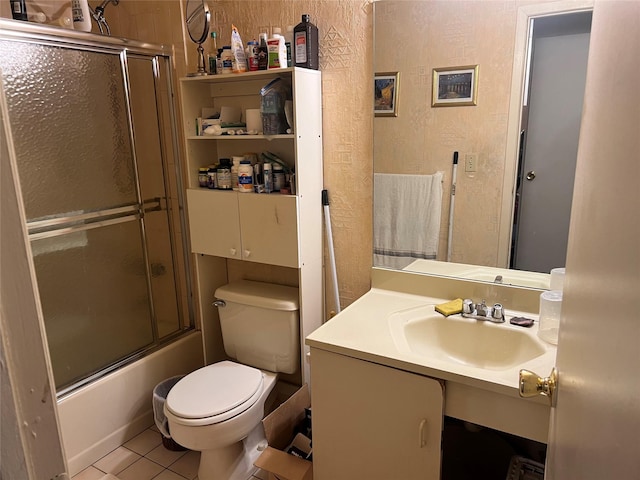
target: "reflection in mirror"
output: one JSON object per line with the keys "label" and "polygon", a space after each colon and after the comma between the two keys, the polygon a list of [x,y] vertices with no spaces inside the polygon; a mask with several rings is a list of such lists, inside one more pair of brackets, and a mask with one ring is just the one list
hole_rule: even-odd
{"label": "reflection in mirror", "polygon": [[204,0],[187,0],[186,9],[186,23],[188,32],[190,37],[193,42],[198,44],[197,50],[198,52],[198,64],[197,71],[188,74],[188,76],[196,76],[207,75],[205,64],[204,50],[202,45],[206,40],[209,32],[210,18],[210,11],[207,4]]}
{"label": "reflection in mirror", "polygon": [[[579,77],[577,91],[584,88],[590,14],[584,31],[559,30],[545,17],[553,13],[560,26],[571,24],[567,10],[555,11],[553,6],[514,6],[511,1],[465,2],[463,11],[460,3],[443,0],[380,0],[374,3],[374,72],[399,72],[398,117],[374,117],[374,266],[490,281],[502,276],[502,283],[547,289],[550,269],[564,266],[566,242],[581,106],[571,114],[575,125],[558,124],[550,131],[526,131],[536,110],[534,92],[524,86],[533,76],[525,71],[536,54],[529,42],[530,25],[537,39],[586,37],[580,65],[565,62],[563,67],[550,67],[553,78],[577,72]],[[477,105],[456,105],[439,108],[431,108],[433,69],[458,67],[478,64]],[[558,139],[572,137],[560,154],[540,153],[548,163],[535,167],[536,179],[551,182],[535,200],[526,200],[524,190],[535,183],[526,180],[524,156],[518,166],[519,151],[529,150],[530,137],[542,138],[542,144],[549,148]],[[542,223],[528,230],[522,227],[528,209],[536,212]],[[561,207],[555,200],[542,206],[552,188],[558,190],[569,200]],[[542,240],[547,230],[560,231],[560,240]],[[587,2],[575,2],[581,11],[588,11]],[[564,180],[556,181],[559,170],[567,170]],[[381,185],[395,183],[388,192],[383,194]],[[535,248],[526,261],[525,252],[531,245]],[[454,168],[454,152],[458,152],[459,166]],[[563,105],[556,97],[548,103]],[[412,45],[411,49],[398,49],[402,45]],[[448,249],[451,253],[450,262],[446,263]],[[453,189],[454,170],[458,173]],[[417,230],[423,237],[415,238]]]}

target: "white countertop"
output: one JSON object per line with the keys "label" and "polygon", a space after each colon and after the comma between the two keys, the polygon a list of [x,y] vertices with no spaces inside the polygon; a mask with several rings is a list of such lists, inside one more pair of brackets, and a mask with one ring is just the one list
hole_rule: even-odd
{"label": "white countertop", "polygon": [[480,368],[453,361],[444,361],[421,356],[400,347],[393,337],[389,323],[389,316],[400,311],[421,306],[440,304],[451,299],[435,298],[373,288],[363,296],[307,337],[306,344],[312,347],[334,352],[419,374],[511,396],[518,397],[518,370],[524,368],[545,375],[550,372],[555,363],[556,347],[537,339],[538,322],[529,328],[515,326],[508,323],[508,319],[514,316],[524,316],[537,320],[537,314],[510,310],[505,307],[507,322],[499,324],[500,328],[524,330],[544,346],[545,353],[516,367],[503,370]]}

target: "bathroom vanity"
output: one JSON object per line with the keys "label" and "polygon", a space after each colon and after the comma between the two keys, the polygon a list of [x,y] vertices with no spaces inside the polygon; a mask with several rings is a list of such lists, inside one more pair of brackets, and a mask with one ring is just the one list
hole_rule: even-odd
{"label": "bathroom vanity", "polygon": [[[306,338],[311,350],[314,468],[315,480],[361,478],[440,479],[443,419],[458,419],[478,428],[484,427],[520,438],[546,443],[550,409],[549,398],[520,399],[518,373],[521,368],[539,372],[549,372],[555,363],[555,347],[537,338],[537,323],[529,329],[512,325],[507,321],[515,315],[537,319],[538,290],[373,269],[371,290],[337,316]],[[507,322],[499,324],[463,318],[459,315],[445,317],[433,311],[433,306],[456,297],[483,299],[504,304]]]}

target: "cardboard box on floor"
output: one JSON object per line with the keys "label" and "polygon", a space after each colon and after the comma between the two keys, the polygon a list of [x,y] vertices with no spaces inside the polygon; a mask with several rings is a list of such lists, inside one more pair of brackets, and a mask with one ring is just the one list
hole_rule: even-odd
{"label": "cardboard box on floor", "polygon": [[277,408],[262,421],[269,446],[265,450],[255,462],[255,466],[269,472],[269,480],[313,480],[312,462],[289,454],[284,451],[294,437],[294,429],[301,422],[305,415],[305,408],[310,407],[310,392],[306,384],[286,401]]}

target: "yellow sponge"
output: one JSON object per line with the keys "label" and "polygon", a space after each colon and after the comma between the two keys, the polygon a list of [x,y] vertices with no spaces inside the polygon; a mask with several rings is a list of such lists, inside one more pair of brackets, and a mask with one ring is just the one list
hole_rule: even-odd
{"label": "yellow sponge", "polygon": [[435,306],[435,310],[445,316],[461,313],[463,306],[463,301],[460,297],[456,299],[446,303],[440,304]]}

